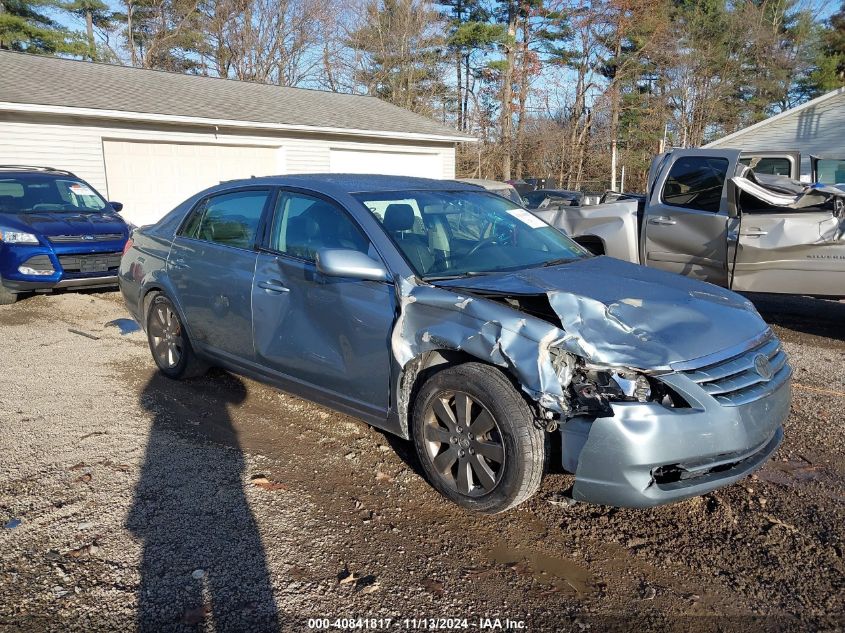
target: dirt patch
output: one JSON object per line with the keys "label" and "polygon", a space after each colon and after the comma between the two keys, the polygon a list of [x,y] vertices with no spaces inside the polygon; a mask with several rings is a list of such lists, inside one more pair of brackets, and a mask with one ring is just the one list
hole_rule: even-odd
{"label": "dirt patch", "polygon": [[[412,446],[348,417],[217,369],[195,381],[173,382],[156,373],[142,332],[123,333],[106,323],[128,316],[112,296],[49,296],[49,317],[41,317],[42,304],[23,304],[32,319],[5,325],[4,365],[17,368],[0,391],[0,525],[16,525],[0,530],[0,623],[28,629],[110,630],[135,627],[138,618],[151,627],[170,630],[241,628],[304,630],[308,617],[465,618],[476,628],[483,617],[525,621],[527,630],[777,630],[845,627],[845,506],[839,497],[845,494],[845,433],[839,396],[797,390],[782,449],[760,474],[721,491],[672,506],[638,511],[579,504],[569,507],[554,503],[572,476],[553,471],[536,498],[503,516],[474,516],[444,501],[419,477]],[[845,392],[838,349],[781,326],[779,330],[803,384]],[[97,335],[97,341],[69,333],[69,326]]]}

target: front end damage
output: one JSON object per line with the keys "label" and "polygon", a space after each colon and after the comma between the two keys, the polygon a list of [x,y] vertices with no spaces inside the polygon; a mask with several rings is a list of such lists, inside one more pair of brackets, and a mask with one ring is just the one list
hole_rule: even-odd
{"label": "front end damage", "polygon": [[[779,445],[790,401],[790,369],[776,339],[747,301],[730,292],[671,275],[665,275],[606,258],[593,258],[556,270],[486,276],[433,285],[410,278],[397,280],[400,309],[392,335],[392,353],[403,371],[398,388],[397,406],[402,430],[407,433],[412,387],[426,355],[455,351],[504,369],[533,403],[538,426],[561,434],[563,467],[576,475],[571,494],[576,499],[619,506],[646,507],[694,496],[735,481],[759,467]],[[718,337],[706,331],[705,323],[722,324]],[[644,277],[659,276],[659,286]],[[649,291],[636,292],[640,284]]]}

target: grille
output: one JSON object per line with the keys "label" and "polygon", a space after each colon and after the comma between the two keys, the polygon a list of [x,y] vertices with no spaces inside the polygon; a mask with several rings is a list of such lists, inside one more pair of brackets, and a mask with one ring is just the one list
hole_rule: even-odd
{"label": "grille", "polygon": [[101,234],[91,235],[87,234],[73,235],[65,235],[49,236],[48,239],[51,243],[61,244],[70,243],[92,243],[110,241],[114,241],[123,239],[123,234],[119,233],[113,233],[111,234]]}
{"label": "grille", "polygon": [[86,275],[114,272],[118,269],[121,258],[121,253],[116,252],[114,253],[82,254],[83,255],[60,255],[58,258],[60,263],[66,274],[73,276]]}
{"label": "grille", "polygon": [[[683,373],[699,385],[719,402],[726,406],[741,406],[770,394],[787,381],[791,374],[791,370],[784,352],[778,339],[772,335],[757,346],[736,356]],[[759,356],[764,356],[768,363],[769,372],[758,370]]]}
{"label": "grille", "polygon": [[48,255],[36,255],[26,260],[22,265],[39,271],[53,271],[53,265]]}

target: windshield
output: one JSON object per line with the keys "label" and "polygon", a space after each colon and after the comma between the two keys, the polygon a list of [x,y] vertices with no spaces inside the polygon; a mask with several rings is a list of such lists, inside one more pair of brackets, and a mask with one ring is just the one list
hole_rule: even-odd
{"label": "windshield", "polygon": [[392,192],[360,193],[355,195],[381,223],[419,276],[429,280],[500,271],[509,271],[574,260],[587,256],[586,251],[560,232],[505,198],[486,192],[464,191],[402,191]]}
{"label": "windshield", "polygon": [[46,212],[98,212],[111,209],[107,202],[87,184],[76,178],[65,176],[58,177],[50,174],[1,174],[0,179],[0,213],[19,214]]}
{"label": "windshield", "polygon": [[501,189],[491,190],[494,193],[503,197],[520,206],[524,206],[524,202],[522,198],[515,188],[511,187]]}

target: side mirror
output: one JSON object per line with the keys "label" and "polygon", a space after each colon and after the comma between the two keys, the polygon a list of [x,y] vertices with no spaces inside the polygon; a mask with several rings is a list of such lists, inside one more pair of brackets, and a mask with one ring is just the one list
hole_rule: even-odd
{"label": "side mirror", "polygon": [[389,273],[383,264],[374,260],[362,252],[350,249],[319,249],[316,258],[316,266],[318,271],[327,276],[352,278],[361,280],[384,281],[389,280]]}
{"label": "side mirror", "polygon": [[123,203],[114,201],[110,201],[109,203],[112,208],[117,212],[118,212],[122,211],[124,207]]}

